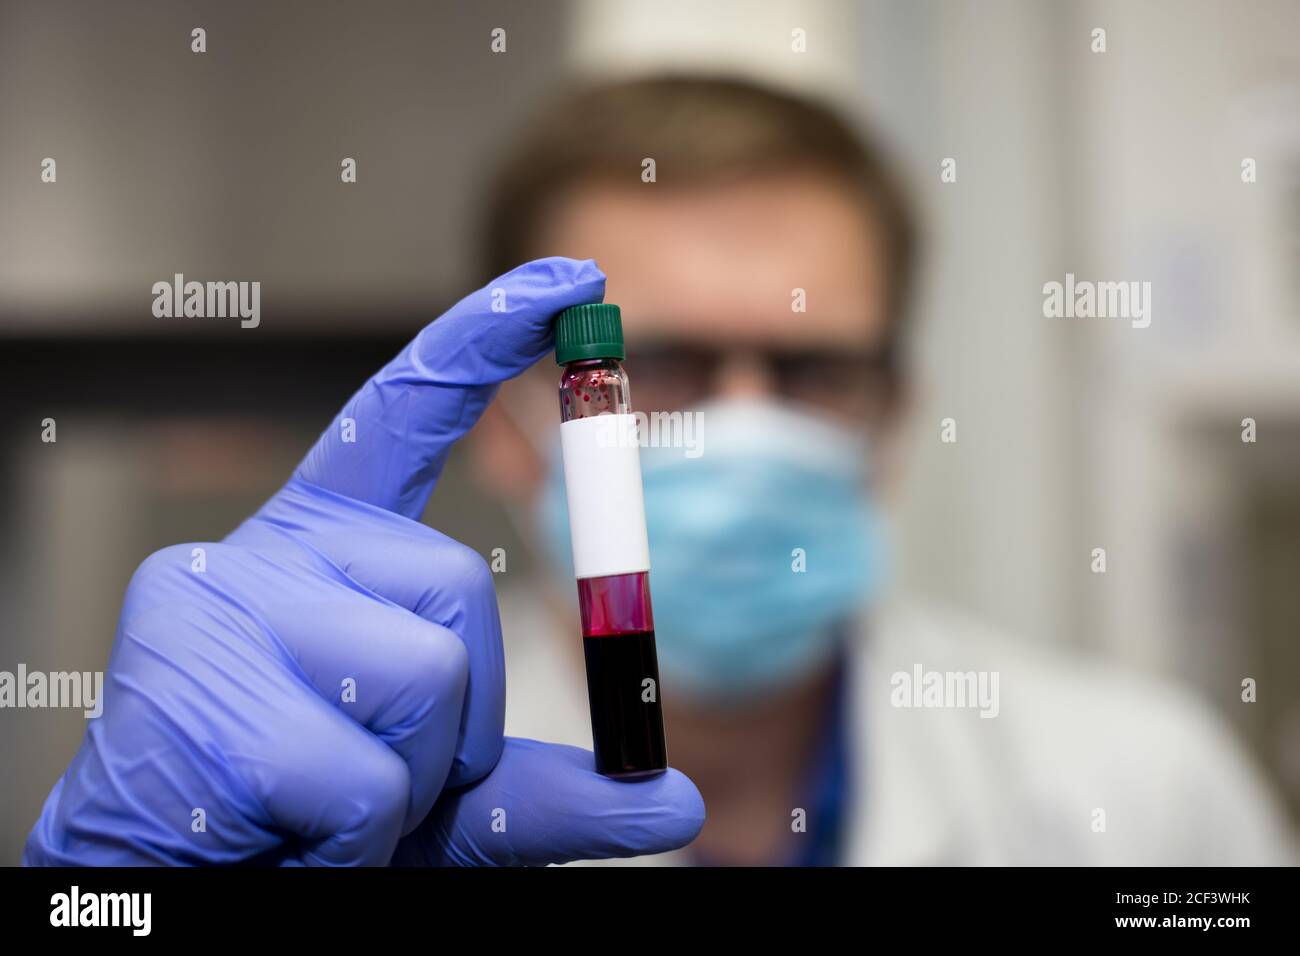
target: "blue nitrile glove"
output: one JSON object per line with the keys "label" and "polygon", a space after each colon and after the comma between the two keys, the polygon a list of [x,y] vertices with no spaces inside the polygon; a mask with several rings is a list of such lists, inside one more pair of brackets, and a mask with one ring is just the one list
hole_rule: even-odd
{"label": "blue nitrile glove", "polygon": [[594,263],[555,258],[526,264],[456,304],[356,393],[281,491],[222,543],[171,546],[145,560],[128,587],[105,682],[103,716],[91,721],[80,750],[49,796],[24,852],[27,864],[269,863],[384,864],[403,842],[399,862],[539,863],[664,851],[690,842],[703,822],[703,801],[689,780],[673,771],[651,782],[615,783],[597,775],[589,752],[503,737],[504,673],[499,617],[490,572],[478,554],[418,522],[452,444],[474,424],[501,382],[518,374],[552,350],[552,316],[569,305],[601,301],[605,279]]}
{"label": "blue nitrile glove", "polygon": [[[468,787],[447,791],[418,830],[401,841],[393,863],[399,865],[537,865],[558,861],[555,842],[564,844],[563,859],[595,859],[625,856],[683,846],[694,838],[703,822],[704,806],[691,781],[673,769],[659,777],[637,782],[618,781],[595,774],[590,750],[517,738],[507,738],[499,763],[486,778]],[[629,786],[638,792],[632,796],[624,791]]]}

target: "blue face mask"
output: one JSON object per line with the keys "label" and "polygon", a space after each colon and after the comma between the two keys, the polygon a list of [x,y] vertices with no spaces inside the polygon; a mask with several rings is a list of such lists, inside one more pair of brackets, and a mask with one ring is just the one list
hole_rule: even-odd
{"label": "blue face mask", "polygon": [[[867,496],[865,439],[832,422],[770,402],[734,399],[699,409],[698,457],[688,457],[684,448],[642,447],[641,455],[651,562],[650,582],[660,667],[669,685],[693,696],[715,700],[742,698],[799,680],[834,653],[854,612],[872,599],[878,588],[884,556],[882,523]],[[560,568],[572,568],[562,472],[556,460],[540,503],[544,540]]]}

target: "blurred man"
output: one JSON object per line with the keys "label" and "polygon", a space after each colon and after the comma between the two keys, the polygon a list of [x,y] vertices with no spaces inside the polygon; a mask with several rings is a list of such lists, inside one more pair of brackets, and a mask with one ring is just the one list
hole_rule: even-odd
{"label": "blurred man", "polygon": [[[888,548],[879,511],[892,477],[891,444],[906,394],[899,358],[916,245],[912,216],[881,155],[820,106],[740,82],[665,77],[582,89],[556,102],[517,143],[489,197],[487,263],[491,275],[539,254],[595,258],[609,278],[605,297],[623,308],[633,410],[700,412],[702,452],[643,448],[654,598],[670,761],[698,784],[709,819],[686,859],[721,864],[937,863],[1270,863],[1288,859],[1281,817],[1250,766],[1201,708],[1171,690],[1127,680],[1080,661],[1046,661],[954,618],[902,607],[887,597]],[[506,728],[514,733],[588,746],[590,740],[557,453],[556,371],[544,362],[505,388],[474,434],[478,474],[519,513],[555,585],[544,594],[503,596],[509,687]]]}

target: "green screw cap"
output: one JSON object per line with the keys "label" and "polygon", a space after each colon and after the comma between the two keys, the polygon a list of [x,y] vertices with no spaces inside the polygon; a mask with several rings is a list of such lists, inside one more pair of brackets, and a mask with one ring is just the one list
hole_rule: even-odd
{"label": "green screw cap", "polygon": [[624,359],[625,353],[620,310],[617,305],[604,303],[573,306],[559,313],[555,321],[556,346],[555,355],[557,364],[562,365],[578,360],[607,358]]}

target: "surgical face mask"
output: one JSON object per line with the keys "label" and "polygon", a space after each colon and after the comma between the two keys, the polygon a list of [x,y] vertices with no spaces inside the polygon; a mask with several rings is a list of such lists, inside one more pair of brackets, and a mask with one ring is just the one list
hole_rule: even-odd
{"label": "surgical face mask", "polygon": [[[715,403],[698,409],[698,457],[688,457],[683,448],[642,447],[641,455],[651,562],[650,581],[661,671],[669,686],[695,697],[717,701],[745,698],[804,678],[834,653],[850,619],[878,591],[884,556],[882,523],[866,492],[866,439],[829,420],[771,402],[747,399]],[[538,517],[546,546],[562,574],[571,571],[563,473],[554,454]]]}

